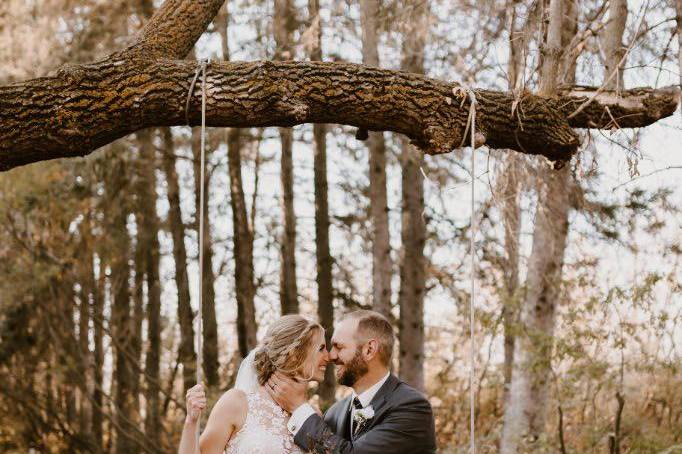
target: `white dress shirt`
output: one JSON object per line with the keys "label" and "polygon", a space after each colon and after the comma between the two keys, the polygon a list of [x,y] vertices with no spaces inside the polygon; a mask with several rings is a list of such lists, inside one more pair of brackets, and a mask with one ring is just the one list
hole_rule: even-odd
{"label": "white dress shirt", "polygon": [[[353,390],[351,397],[351,422],[350,426],[351,434],[353,433],[353,420],[356,410],[352,404],[353,398],[358,397],[359,400],[363,408],[368,406],[379,390],[390,376],[390,371],[383,378],[359,395]],[[310,404],[306,403],[297,408],[292,414],[287,425],[290,432],[295,436],[307,419],[315,413],[315,411]]]}

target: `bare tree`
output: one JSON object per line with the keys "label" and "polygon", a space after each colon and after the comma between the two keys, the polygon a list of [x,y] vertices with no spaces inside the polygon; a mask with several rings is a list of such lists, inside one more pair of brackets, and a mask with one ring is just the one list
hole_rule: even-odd
{"label": "bare tree", "polygon": [[[249,221],[243,187],[241,167],[241,152],[242,148],[241,131],[237,128],[232,128],[226,131],[226,136],[228,159],[228,170],[230,181],[230,200],[233,220],[234,238],[235,278],[237,306],[237,330],[239,350],[242,357],[246,356],[251,349],[255,348],[257,341],[257,329],[254,304],[255,292],[253,256],[254,226]],[[225,8],[218,16],[216,22],[221,38],[223,57],[226,61],[230,59],[227,33],[228,27],[227,2]],[[256,210],[254,205],[251,210]]]}
{"label": "bare tree", "polygon": [[161,285],[159,275],[160,256],[158,235],[159,231],[159,223],[156,211],[157,196],[156,189],[157,184],[156,175],[156,152],[151,132],[143,131],[140,135],[140,154],[139,158],[141,165],[140,182],[138,190],[140,223],[138,235],[138,242],[144,243],[143,267],[147,284],[147,303],[146,307],[147,333],[148,342],[145,357],[145,376],[146,386],[144,395],[146,404],[145,419],[145,433],[149,443],[157,447],[161,447],[160,387],[161,333],[162,329],[161,320]]}
{"label": "bare tree", "polygon": [[104,306],[106,283],[106,267],[105,262],[100,254],[99,259],[98,275],[95,290],[93,293],[92,316],[93,320],[93,342],[94,346],[93,351],[93,388],[92,401],[93,405],[92,420],[92,425],[93,443],[98,452],[102,447],[104,431],[103,430],[103,375],[104,357],[103,344],[104,334],[103,330],[104,310]]}
{"label": "bare tree", "polygon": [[[386,157],[386,148],[383,132],[369,132],[367,143],[369,155],[370,203],[370,216],[372,224],[372,247],[373,309],[387,316],[391,313],[391,289],[392,267],[390,239],[388,216],[389,212],[387,197]],[[360,0],[361,12],[363,64],[379,68],[378,43],[379,17],[380,2],[376,0]]]}
{"label": "bare tree", "polygon": [[[424,207],[424,186],[422,170],[423,155],[411,144],[403,139],[401,156],[402,180],[402,214],[401,231],[402,247],[401,251],[399,305],[400,309],[399,336],[400,353],[399,360],[401,378],[417,389],[424,389],[424,307],[426,264],[424,249],[426,237],[426,228],[423,215]],[[424,57],[429,9],[428,2],[415,1],[406,3],[406,13],[412,17],[404,32],[402,69],[414,73],[424,73]]]}
{"label": "bare tree", "polygon": [[[296,225],[294,205],[293,155],[292,157],[293,133],[292,128],[279,128],[281,144],[281,171],[283,227],[283,234],[281,240],[280,298],[282,314],[298,313],[298,294],[296,278],[296,260],[295,256],[296,242]],[[295,10],[291,0],[274,0],[275,12],[273,25],[276,45],[275,60],[293,60],[293,50],[291,42],[291,36],[295,22]]]}
{"label": "bare tree", "polygon": [[[532,251],[529,260],[526,284],[526,294],[521,307],[520,316],[521,332],[514,342],[513,364],[508,404],[505,408],[504,423],[501,445],[501,453],[515,453],[520,449],[531,449],[544,431],[553,343],[555,312],[560,294],[561,274],[568,231],[569,189],[572,181],[569,165],[557,171],[544,166],[540,171],[542,177],[535,216]],[[565,20],[564,0],[550,0],[549,26],[542,50],[542,62],[539,93],[548,97],[556,94],[561,64],[562,28],[566,26]]]}
{"label": "bare tree", "polygon": [[[327,345],[330,345],[333,332],[334,309],[332,273],[332,260],[329,243],[329,229],[330,225],[329,216],[327,164],[326,125],[316,123],[313,127],[314,147],[314,184],[315,206],[315,232],[318,310],[319,321],[324,328]],[[308,0],[310,41],[309,46],[310,61],[322,61],[321,36],[321,20],[318,0]],[[329,407],[334,401],[335,379],[332,364],[326,370],[324,381],[320,383],[318,390],[322,407]]]}
{"label": "bare tree", "polygon": [[161,162],[167,185],[166,191],[169,205],[168,218],[168,224],[173,242],[173,255],[175,267],[175,277],[178,299],[177,314],[180,327],[180,334],[179,359],[183,366],[183,388],[185,392],[196,382],[196,353],[194,347],[194,332],[193,321],[194,317],[191,305],[188,275],[187,270],[187,255],[185,243],[185,229],[180,204],[180,189],[176,167],[175,146],[171,130],[167,128],[161,128]]}
{"label": "bare tree", "polygon": [[93,366],[93,358],[89,346],[90,325],[92,308],[92,300],[96,294],[93,264],[93,253],[92,214],[86,210],[84,222],[80,226],[81,243],[79,253],[79,261],[77,273],[81,284],[80,286],[78,320],[78,367],[79,381],[84,385],[80,391],[79,425],[78,429],[84,438],[90,439],[92,444],[92,437],[90,421],[92,417],[92,407],[90,396],[92,389],[92,378],[89,373]]}
{"label": "bare tree", "polygon": [[124,200],[128,183],[127,178],[128,169],[123,160],[119,158],[114,160],[111,180],[107,186],[107,192],[109,199],[109,206],[114,207],[111,223],[108,229],[108,236],[113,239],[114,248],[108,258],[111,265],[113,302],[110,322],[113,342],[115,347],[114,376],[116,391],[114,401],[116,409],[115,453],[124,454],[131,452],[135,447],[130,436],[131,422],[134,418],[132,388],[132,372],[128,357],[131,331],[131,316],[129,278],[130,274],[130,240],[127,225],[128,208]]}

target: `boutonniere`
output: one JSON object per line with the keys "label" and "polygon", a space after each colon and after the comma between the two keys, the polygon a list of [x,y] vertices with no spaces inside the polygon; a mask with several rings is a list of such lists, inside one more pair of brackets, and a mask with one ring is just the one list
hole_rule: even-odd
{"label": "boutonniere", "polygon": [[354,421],[360,426],[365,424],[366,422],[374,417],[374,410],[371,405],[364,408],[355,411],[354,416]]}

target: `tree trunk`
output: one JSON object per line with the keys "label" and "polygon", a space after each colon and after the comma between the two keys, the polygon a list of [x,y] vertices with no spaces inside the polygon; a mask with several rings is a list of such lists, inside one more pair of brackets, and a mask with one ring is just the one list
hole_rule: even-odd
{"label": "tree trunk", "polygon": [[130,291],[129,284],[130,268],[129,264],[130,254],[130,241],[127,226],[128,207],[124,200],[127,194],[128,183],[126,179],[128,170],[123,159],[114,159],[111,175],[111,180],[107,188],[109,202],[108,206],[114,211],[111,215],[112,219],[111,230],[109,234],[113,241],[113,246],[109,259],[111,266],[112,280],[111,284],[113,300],[110,323],[115,355],[114,365],[115,369],[114,375],[115,391],[114,404],[116,409],[115,418],[115,453],[120,454],[127,454],[136,450],[131,436],[133,429],[131,422],[134,417],[132,387],[133,389],[131,366],[127,356],[130,352],[131,324]]}
{"label": "tree trunk", "polygon": [[[561,274],[568,230],[570,166],[557,171],[544,167],[540,170],[543,187],[539,194],[534,223],[533,246],[529,260],[526,283],[526,294],[521,307],[520,318],[521,329],[514,342],[513,366],[508,404],[505,408],[504,423],[500,450],[504,454],[532,451],[537,447],[536,443],[544,433],[554,329],[555,310],[560,293],[562,278]],[[556,91],[561,60],[562,32],[565,22],[563,0],[551,0],[548,32],[542,51],[543,59],[540,83],[540,94],[551,97]]]}
{"label": "tree trunk", "polygon": [[[94,368],[93,375],[93,399],[92,426],[93,442],[98,452],[103,451],[103,373],[104,358],[103,343],[104,334],[103,329],[105,292],[106,290],[106,265],[101,253],[99,259],[98,278],[97,276],[96,287],[93,287],[93,302],[92,307],[93,329],[93,364]],[[92,281],[95,282],[94,267],[91,271],[92,275]]]}
{"label": "tree trunk", "polygon": [[55,312],[52,316],[52,322],[49,326],[55,330],[51,333],[55,341],[54,345],[57,353],[57,364],[68,365],[64,370],[60,371],[60,379],[61,385],[58,390],[63,406],[62,413],[67,424],[78,427],[76,399],[76,394],[80,379],[79,375],[80,369],[78,358],[78,345],[75,321],[76,307],[76,294],[74,288],[75,276],[68,272],[60,281],[55,278],[52,287],[52,295],[55,301]]}
{"label": "tree trunk", "polygon": [[143,261],[147,285],[147,301],[146,310],[148,343],[145,358],[145,375],[146,379],[145,398],[146,406],[145,433],[150,446],[161,449],[160,387],[161,323],[161,314],[159,266],[160,259],[158,234],[159,230],[159,223],[156,211],[157,196],[156,189],[156,152],[153,142],[153,136],[148,130],[139,135],[140,151],[138,158],[140,165],[140,183],[137,195],[139,199],[139,211],[141,218],[137,239],[145,244]]}
{"label": "tree trunk", "polygon": [[[315,215],[316,273],[318,304],[318,318],[325,331],[326,344],[331,346],[331,339],[333,332],[334,310],[332,272],[332,258],[330,253],[329,236],[330,223],[329,218],[327,167],[326,126],[322,124],[313,124],[314,148],[314,181]],[[321,20],[318,0],[309,0],[308,4],[309,14],[309,26],[312,33],[312,42],[310,48],[310,60],[315,61],[322,61],[321,40]],[[318,390],[321,408],[328,408],[334,402],[336,382],[332,363],[325,372],[324,381],[320,383]]]}
{"label": "tree trunk", "polygon": [[[372,225],[372,255],[373,309],[387,316],[391,314],[391,289],[392,265],[388,214],[386,164],[386,150],[383,132],[370,132],[368,137],[370,194],[370,217]],[[360,0],[361,10],[362,42],[363,64],[368,66],[379,67],[378,48],[378,35],[379,25],[378,20],[380,5],[379,0]]]}
{"label": "tree trunk", "polygon": [[572,0],[570,1],[564,1],[563,10],[564,8],[564,22],[562,28],[562,47],[563,51],[561,62],[561,84],[565,86],[571,86],[575,85],[577,62],[580,53],[577,48],[572,48],[571,45],[578,32],[580,9],[580,0]]}
{"label": "tree trunk", "polygon": [[[293,142],[293,132],[291,128],[279,128],[281,144],[281,177],[282,193],[283,233],[281,241],[280,299],[282,314],[299,313],[296,275],[296,260],[295,256],[296,240],[296,226],[294,204],[294,188],[292,148]],[[291,36],[294,10],[291,0],[275,0],[274,31],[276,45],[275,60],[288,60],[293,58],[291,43]]]}
{"label": "tree trunk", "polygon": [[167,185],[167,194],[169,205],[168,222],[173,242],[173,254],[175,267],[175,279],[178,295],[177,315],[180,328],[180,337],[179,358],[183,367],[183,387],[185,392],[196,383],[196,354],[194,344],[194,330],[193,323],[194,315],[192,310],[187,269],[187,255],[185,243],[185,231],[180,204],[180,191],[176,165],[175,148],[170,128],[162,128],[161,132],[162,144],[162,163]]}
{"label": "tree trunk", "polygon": [[82,239],[81,250],[79,255],[78,274],[81,284],[79,307],[79,315],[78,358],[80,381],[80,388],[79,399],[80,403],[79,414],[79,430],[80,436],[92,443],[92,438],[90,422],[92,418],[92,406],[88,394],[92,392],[91,385],[92,355],[89,348],[91,297],[94,297],[95,287],[93,272],[93,263],[91,227],[91,213],[84,213],[85,218],[81,228],[81,235]]}
{"label": "tree trunk", "polygon": [[623,45],[623,36],[625,29],[628,14],[627,5],[627,0],[611,0],[609,3],[609,19],[604,32],[603,42],[605,62],[604,87],[617,92],[624,89],[623,75],[624,59],[626,49]]}
{"label": "tree trunk", "polygon": [[515,335],[514,333],[518,324],[518,313],[520,293],[519,284],[519,250],[521,219],[520,197],[521,185],[519,179],[520,168],[522,164],[517,156],[510,155],[505,158],[503,171],[498,180],[496,192],[502,204],[501,208],[504,228],[504,244],[505,258],[503,262],[503,273],[504,281],[502,291],[502,313],[504,332],[504,381],[505,385],[504,398],[505,406],[508,401],[509,387],[511,382]]}
{"label": "tree trunk", "polygon": [[[206,383],[209,388],[216,389],[219,385],[218,340],[215,307],[215,276],[213,270],[212,239],[209,218],[209,199],[210,163],[210,154],[207,149],[205,154],[206,164],[204,187],[203,258],[203,280],[201,287],[203,297],[202,308],[203,340],[203,367]],[[192,146],[194,161],[195,198],[195,226],[197,233],[197,241],[199,240],[200,192],[201,185],[200,156],[200,131],[197,127],[192,132]]]}
{"label": "tree trunk", "polygon": [[561,275],[567,235],[569,204],[567,187],[570,182],[570,169],[566,167],[558,171],[545,168],[542,177],[547,186],[541,195],[536,214],[532,250],[528,265],[527,292],[522,305],[520,317],[521,329],[515,343],[514,358],[509,404],[505,409],[504,424],[501,447],[501,453],[508,454],[533,450],[533,445],[544,432],[553,340],[555,308],[560,295]]}
{"label": "tree trunk", "polygon": [[[134,408],[135,424],[141,424],[141,418],[140,404],[141,390],[143,386],[144,372],[142,366],[142,332],[145,315],[144,286],[144,271],[148,245],[143,238],[143,228],[141,220],[144,215],[140,206],[138,197],[136,201],[135,214],[136,221],[137,239],[134,246],[134,257],[133,264],[134,278],[132,292],[132,317],[129,322],[131,326],[128,357],[131,368],[131,394]],[[141,188],[141,169],[143,165],[140,161],[139,156],[135,156],[134,160],[135,182],[135,188],[127,194],[131,198],[139,195]],[[138,136],[138,147],[141,142]]]}
{"label": "tree trunk", "polygon": [[[241,131],[236,127],[225,131],[228,157],[228,170],[230,181],[230,200],[233,223],[233,237],[235,268],[235,279],[237,306],[237,333],[239,350],[242,357],[246,357],[251,349],[255,348],[257,341],[257,329],[254,300],[256,292],[254,278],[253,249],[254,236],[253,231],[254,226],[249,221],[243,186],[241,166]],[[216,22],[221,38],[223,57],[224,61],[229,61],[230,57],[227,32],[228,24],[228,14],[227,7],[230,3],[226,3],[225,9],[218,15]]]}
{"label": "tree trunk", "polygon": [[[423,177],[421,170],[423,155],[414,147],[403,139],[401,160],[402,174],[402,216],[401,229],[402,249],[401,254],[399,304],[400,309],[399,340],[400,348],[399,363],[401,378],[410,385],[420,390],[424,390],[424,305],[426,268],[425,264],[424,249],[426,230],[423,214],[424,208],[424,196]],[[423,73],[425,44],[429,11],[427,2],[409,2],[412,12],[412,22],[404,32],[403,56],[402,69],[414,73]]]}
{"label": "tree trunk", "polygon": [[254,302],[255,292],[253,256],[253,230],[249,223],[246,207],[246,203],[243,188],[241,168],[241,150],[240,129],[232,128],[227,133],[228,161],[228,168],[230,179],[230,188],[234,235],[235,275],[237,303],[237,325],[238,343],[241,356],[245,357],[257,344],[257,326],[255,318],[255,307]]}
{"label": "tree trunk", "polygon": [[[504,333],[504,361],[503,365],[504,385],[504,393],[503,400],[505,408],[508,402],[512,371],[514,344],[514,331],[518,316],[519,266],[519,249],[521,212],[519,201],[521,187],[519,171],[521,164],[519,158],[513,154],[505,155],[497,182],[496,191],[501,201],[501,212],[504,229],[504,248],[505,256],[502,262],[504,280],[501,293],[503,329]],[[508,84],[511,91],[517,94],[522,92],[525,81],[525,56],[528,51],[527,47],[529,39],[526,35],[531,33],[529,28],[533,26],[532,21],[533,17],[529,16],[521,27],[517,27],[517,8],[519,4],[513,0],[507,5],[507,15],[509,19],[510,36],[509,45]]]}

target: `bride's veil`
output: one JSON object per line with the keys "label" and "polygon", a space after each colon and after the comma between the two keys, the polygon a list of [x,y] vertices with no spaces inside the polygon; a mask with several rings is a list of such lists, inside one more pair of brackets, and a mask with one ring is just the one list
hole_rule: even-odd
{"label": "bride's veil", "polygon": [[248,394],[249,393],[256,390],[259,385],[257,373],[255,367],[255,355],[256,349],[253,349],[242,362],[239,368],[235,384],[235,388],[243,391]]}

